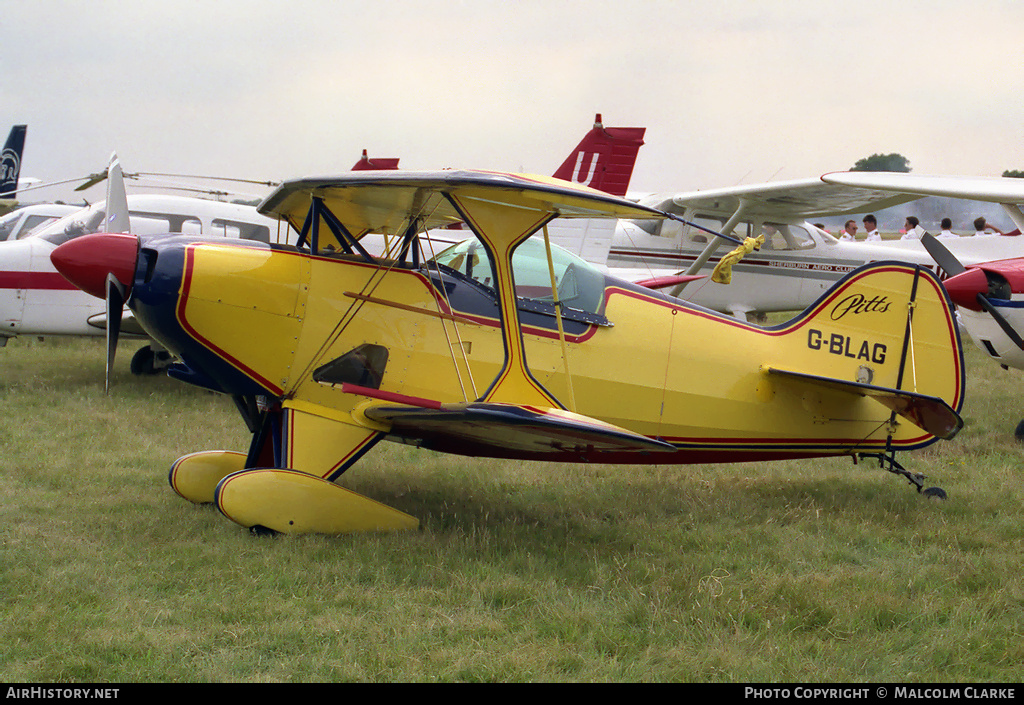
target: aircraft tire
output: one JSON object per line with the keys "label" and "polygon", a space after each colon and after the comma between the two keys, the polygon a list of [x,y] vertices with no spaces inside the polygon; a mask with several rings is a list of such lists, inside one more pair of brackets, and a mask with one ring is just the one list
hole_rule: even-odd
{"label": "aircraft tire", "polygon": [[152,375],[156,372],[154,363],[155,361],[155,355],[151,347],[147,345],[137,351],[133,356],[130,365],[130,370],[133,375],[140,376]]}
{"label": "aircraft tire", "polygon": [[923,490],[922,495],[931,499],[946,500],[948,497],[946,492],[941,487],[930,487]]}
{"label": "aircraft tire", "polygon": [[1024,442],[1024,420],[1022,420],[1017,426],[1015,430],[1015,436],[1018,441]]}

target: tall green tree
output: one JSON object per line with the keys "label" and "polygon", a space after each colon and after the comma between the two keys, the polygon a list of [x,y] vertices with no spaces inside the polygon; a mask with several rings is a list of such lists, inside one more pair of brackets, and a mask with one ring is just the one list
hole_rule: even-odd
{"label": "tall green tree", "polygon": [[1024,178],[1024,171],[1020,170],[1007,170],[1002,173],[1002,177]]}
{"label": "tall green tree", "polygon": [[885,154],[875,154],[858,160],[850,171],[885,172],[910,172],[909,160],[905,157],[897,153]]}

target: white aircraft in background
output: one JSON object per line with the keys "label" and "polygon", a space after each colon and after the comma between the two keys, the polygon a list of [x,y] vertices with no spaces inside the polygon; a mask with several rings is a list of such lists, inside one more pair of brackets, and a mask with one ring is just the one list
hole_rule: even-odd
{"label": "white aircraft in background", "polygon": [[[842,182],[840,173],[819,178],[642,197],[638,202],[681,216],[679,220],[621,222],[604,264],[618,276],[636,281],[643,279],[670,281],[666,275],[707,275],[734,245],[715,233],[741,239],[765,234],[766,240],[760,250],[749,253],[733,266],[731,284],[719,284],[704,276],[700,281],[671,285],[671,295],[741,318],[757,320],[766,312],[802,310],[843,276],[870,261],[896,260],[936,267],[929,254],[918,240],[843,241],[813,225],[811,220],[837,216],[856,216],[914,201],[925,194],[900,193],[864,182]],[[1010,238],[994,235],[944,241],[962,262],[975,263],[1007,256],[1024,256],[1024,238]]]}
{"label": "white aircraft in background", "polygon": [[[109,167],[108,198],[37,229],[23,239],[0,242],[0,346],[6,344],[8,338],[21,335],[105,335],[107,313],[103,303],[74,287],[53,267],[49,255],[59,244],[88,233],[101,232],[125,232],[128,228],[144,237],[178,233],[219,235],[230,238],[276,241],[280,222],[258,214],[253,207],[198,198],[160,195],[126,195],[120,167],[115,155]],[[148,345],[137,353],[132,363],[133,372],[141,373],[151,371],[159,353]],[[142,335],[129,317],[125,322],[125,332]]]}

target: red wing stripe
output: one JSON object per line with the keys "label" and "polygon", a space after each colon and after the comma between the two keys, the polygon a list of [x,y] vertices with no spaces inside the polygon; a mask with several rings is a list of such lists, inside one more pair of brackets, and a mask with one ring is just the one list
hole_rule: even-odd
{"label": "red wing stripe", "polygon": [[64,290],[77,290],[76,286],[63,277],[60,273],[56,272],[6,271],[8,272],[0,272],[0,289]]}

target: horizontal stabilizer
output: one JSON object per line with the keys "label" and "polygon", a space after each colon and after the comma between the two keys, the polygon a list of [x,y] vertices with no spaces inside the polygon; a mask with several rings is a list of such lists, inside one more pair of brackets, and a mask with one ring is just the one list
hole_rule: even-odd
{"label": "horizontal stabilizer", "polygon": [[451,452],[498,457],[536,456],[545,454],[623,452],[675,452],[674,446],[586,416],[559,409],[490,402],[442,403],[403,397],[400,404],[393,403],[401,395],[345,384],[344,391],[380,399],[380,403],[362,408],[362,414],[371,421],[390,428],[389,435],[419,441],[421,446]]}
{"label": "horizontal stabilizer", "polygon": [[765,370],[770,374],[797,380],[817,386],[872,398],[932,435],[948,440],[954,437],[964,425],[958,413],[940,398],[902,390],[785,370],[770,367]]}

